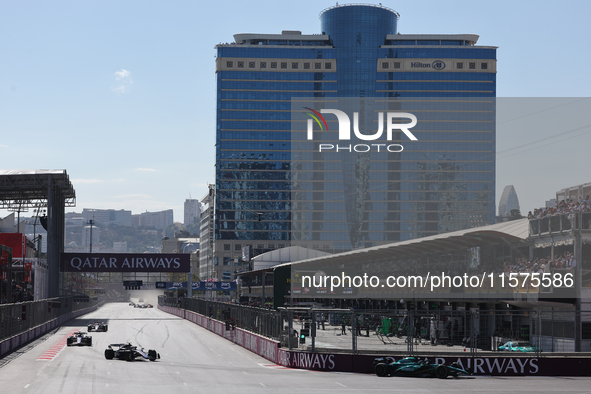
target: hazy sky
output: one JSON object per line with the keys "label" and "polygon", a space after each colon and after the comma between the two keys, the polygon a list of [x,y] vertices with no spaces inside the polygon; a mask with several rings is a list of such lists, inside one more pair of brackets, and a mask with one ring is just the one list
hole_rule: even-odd
{"label": "hazy sky", "polygon": [[[120,1],[0,1],[0,169],[66,169],[76,190],[77,207],[71,210],[81,212],[83,208],[124,209],[137,213],[173,209],[175,221],[183,221],[183,201],[189,197],[200,198],[205,195],[207,183],[214,183],[215,143],[215,44],[232,41],[235,33],[279,33],[283,30],[300,30],[305,34],[321,33],[318,13],[335,1]],[[591,1],[463,1],[402,0],[381,2],[402,14],[397,26],[401,33],[468,33],[480,35],[479,45],[498,46],[497,97],[586,97],[591,93],[589,23]],[[497,136],[497,205],[504,185],[514,184],[524,213],[552,198],[558,189],[591,181],[587,152],[591,149],[591,100],[570,99],[540,103],[541,107],[515,108],[500,121]],[[556,120],[567,115],[558,110],[573,110],[577,119],[571,126]]]}

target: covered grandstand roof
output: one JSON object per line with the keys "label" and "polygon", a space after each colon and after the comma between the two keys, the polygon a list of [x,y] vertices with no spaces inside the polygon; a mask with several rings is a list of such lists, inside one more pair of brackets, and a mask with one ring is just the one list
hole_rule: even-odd
{"label": "covered grandstand roof", "polygon": [[441,234],[362,249],[288,263],[282,265],[309,263],[321,263],[356,262],[361,260],[365,262],[390,260],[394,258],[401,258],[417,256],[427,253],[449,253],[463,248],[467,249],[476,246],[492,245],[506,242],[513,243],[525,243],[529,235],[529,220],[525,218],[517,220]]}

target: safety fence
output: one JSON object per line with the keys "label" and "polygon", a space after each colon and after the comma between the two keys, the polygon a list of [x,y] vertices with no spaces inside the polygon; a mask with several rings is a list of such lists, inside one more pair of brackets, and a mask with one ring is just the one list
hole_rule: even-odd
{"label": "safety fence", "polygon": [[[233,328],[231,324],[191,311],[174,306],[169,306],[161,299],[158,308],[164,311],[186,319],[273,362],[286,367],[325,371],[374,373],[373,362],[377,354],[370,352],[359,353],[345,352],[336,348],[328,351],[313,351],[306,344],[292,349],[278,342],[239,328]],[[430,353],[424,357],[434,363],[449,364],[453,362],[477,375],[510,376],[588,376],[588,367],[591,358],[578,355],[574,357],[565,357],[561,355],[539,357],[538,355],[515,352],[506,352],[473,354],[472,353]],[[306,315],[303,311],[289,310],[280,311],[292,319],[292,324],[302,323],[305,330],[306,319],[312,321],[314,314],[326,312],[314,310]],[[398,360],[404,355],[400,354],[385,353],[384,348],[378,353],[390,361]],[[339,317],[347,316],[344,311],[333,310],[324,316],[328,316],[332,313],[340,313]],[[367,311],[358,314],[348,310],[350,319],[360,315],[366,315]],[[394,325],[388,327],[394,331],[401,328],[406,332],[404,325]],[[504,328],[513,335],[517,335],[509,323]],[[475,322],[480,320],[475,312],[472,316]],[[513,317],[530,317],[522,313]],[[325,321],[325,326],[334,324]],[[516,326],[513,328],[520,332],[520,328]],[[308,328],[312,330],[311,321]],[[417,316],[421,314],[410,314]]]}
{"label": "safety fence", "polygon": [[13,304],[6,304],[0,305],[0,341],[4,340],[37,327],[67,314],[91,307],[96,307],[99,302],[99,298],[82,298],[82,301],[75,300],[74,296],[64,296],[49,299]]}
{"label": "safety fence", "polygon": [[[522,310],[508,309],[483,310],[475,307],[462,310],[449,310],[383,309],[379,310],[302,308],[281,308],[277,311],[199,299],[183,298],[180,304],[170,305],[198,313],[204,316],[228,323],[257,334],[280,341],[282,348],[329,352],[419,354],[451,354],[474,355],[484,352],[506,352],[542,356],[557,353],[591,353],[591,312],[578,312],[566,309]],[[166,305],[164,297],[159,304]]]}
{"label": "safety fence", "polygon": [[377,310],[285,309],[281,311],[283,322],[287,324],[282,337],[282,346],[293,348],[286,338],[297,336],[298,342],[297,347],[317,351],[347,351],[355,353],[380,353],[386,351],[401,354],[420,354],[459,353],[473,355],[484,352],[506,352],[528,355],[544,356],[553,353],[577,353],[582,354],[591,352],[591,312],[578,312],[570,310],[481,310],[473,307],[471,310],[396,310]]}
{"label": "safety fence", "polygon": [[[214,301],[192,298],[182,298],[181,303],[176,306],[218,320],[223,321],[248,331],[270,338],[278,340],[281,334],[282,327],[281,314],[274,310],[239,305]],[[159,304],[166,305],[175,306],[174,304],[166,304],[163,296],[159,300]]]}

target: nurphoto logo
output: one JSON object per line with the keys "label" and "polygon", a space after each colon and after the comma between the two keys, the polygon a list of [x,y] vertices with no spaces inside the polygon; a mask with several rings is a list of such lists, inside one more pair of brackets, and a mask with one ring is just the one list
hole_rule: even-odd
{"label": "nurphoto logo", "polygon": [[[393,132],[399,130],[403,132],[410,140],[414,141],[418,140],[409,129],[413,127],[417,124],[417,119],[415,115],[407,112],[378,112],[378,130],[371,134],[363,134],[359,129],[359,112],[353,112],[353,132],[356,138],[363,141],[376,141],[382,137],[384,130],[384,114],[386,114],[386,141],[393,141]],[[307,120],[307,140],[313,140],[314,134],[314,120],[317,123],[321,131],[329,130],[327,123],[322,114],[331,114],[336,116],[339,124],[338,133],[338,139],[341,141],[351,141],[351,122],[349,117],[344,111],[333,109],[321,109],[320,112],[308,107],[304,107],[311,118]],[[403,151],[403,146],[400,144],[389,144],[381,143],[346,145],[320,143],[318,146],[318,152],[329,151],[338,151],[358,152],[360,153],[372,151],[386,151],[394,153]],[[411,122],[399,122],[408,118]]]}

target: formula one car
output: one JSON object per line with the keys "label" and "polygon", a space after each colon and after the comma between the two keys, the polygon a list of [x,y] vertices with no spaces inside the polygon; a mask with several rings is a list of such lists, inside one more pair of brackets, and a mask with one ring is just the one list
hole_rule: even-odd
{"label": "formula one car", "polygon": [[79,331],[70,336],[67,339],[67,346],[92,346],[92,337],[87,335],[88,334],[82,331]]}
{"label": "formula one car", "polygon": [[430,362],[413,357],[406,357],[398,361],[389,362],[384,358],[378,358],[374,359],[374,370],[377,376],[383,377],[388,376],[421,377],[436,377],[441,379],[445,379],[449,376],[457,377],[460,375],[470,375],[470,373],[462,368],[456,362],[450,365],[430,363]]}
{"label": "formula one car", "polygon": [[535,352],[536,350],[534,346],[530,343],[526,341],[508,341],[503,345],[499,346],[498,350],[501,351],[524,352]]}
{"label": "formula one car", "polygon": [[108,324],[107,324],[103,322],[95,322],[88,324],[88,329],[87,327],[88,332],[94,331],[98,332],[102,331],[103,332],[107,332],[108,330]]}
{"label": "formula one car", "polygon": [[134,361],[136,358],[141,357],[147,360],[154,361],[157,359],[160,359],[160,355],[154,350],[148,350],[146,354],[143,348],[140,349],[136,346],[134,346],[130,343],[122,343],[120,344],[113,344],[109,345],[104,354],[106,359],[112,359],[116,358],[120,360],[130,361]]}
{"label": "formula one car", "polygon": [[134,307],[137,308],[152,308],[154,307],[150,304],[135,304]]}

